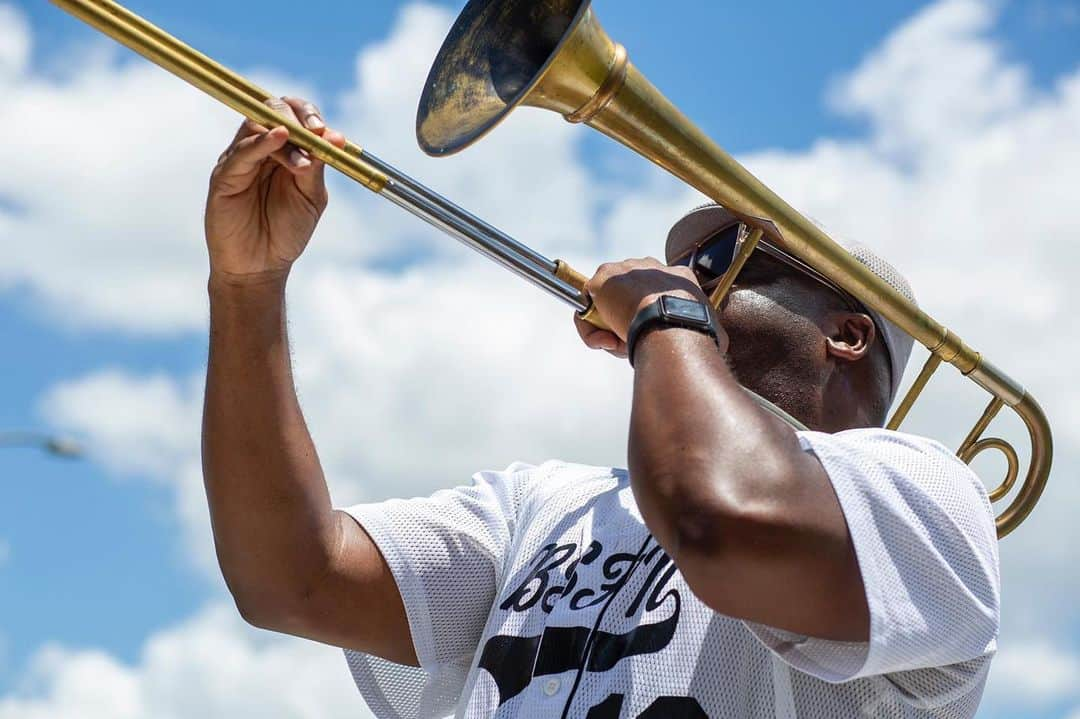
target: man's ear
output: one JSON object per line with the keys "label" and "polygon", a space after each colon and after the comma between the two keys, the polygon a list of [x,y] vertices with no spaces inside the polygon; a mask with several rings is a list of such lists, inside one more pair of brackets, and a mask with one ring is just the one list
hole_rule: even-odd
{"label": "man's ear", "polygon": [[828,355],[837,359],[852,362],[858,361],[867,355],[876,340],[876,326],[868,315],[861,313],[844,312],[835,314],[833,320],[831,331],[826,338],[826,346]]}

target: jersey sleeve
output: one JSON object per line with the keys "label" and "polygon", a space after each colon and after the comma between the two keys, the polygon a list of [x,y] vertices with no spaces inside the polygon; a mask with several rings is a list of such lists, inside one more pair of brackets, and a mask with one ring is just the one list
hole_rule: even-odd
{"label": "jersey sleeve", "polygon": [[356,519],[378,547],[393,574],[405,608],[419,667],[402,666],[362,652],[346,650],[346,657],[355,682],[371,709],[381,719],[423,719],[452,716],[502,577],[514,530],[520,497],[531,476],[529,466],[517,464],[502,472],[482,472],[473,476],[473,485],[440,491],[428,497],[363,504],[342,509]]}
{"label": "jersey sleeve", "polygon": [[933,440],[877,429],[830,433],[800,432],[801,447],[819,459],[831,481],[844,514],[860,568],[870,614],[870,639],[864,643],[833,642],[799,635],[747,622],[747,626],[769,649],[794,668],[831,683],[882,675],[920,702],[929,702],[984,680],[999,627],[999,574],[995,524],[986,491],[976,475],[949,450]]}

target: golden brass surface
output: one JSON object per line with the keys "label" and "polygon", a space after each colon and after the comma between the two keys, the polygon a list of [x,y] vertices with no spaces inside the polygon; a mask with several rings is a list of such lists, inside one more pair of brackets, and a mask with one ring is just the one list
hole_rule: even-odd
{"label": "golden brass surface", "polygon": [[163,41],[164,32],[144,21],[137,23],[131,19],[136,16],[110,0],[51,0],[56,5],[158,65],[187,81],[251,120],[267,127],[282,125],[288,128],[291,142],[307,151],[314,157],[331,164],[349,177],[375,192],[381,191],[388,178],[360,158],[334,146],[295,122],[282,117],[250,92],[255,87],[235,83],[232,73],[224,74],[215,71],[219,66],[173,39]]}
{"label": "golden brass surface", "polygon": [[1019,471],[1019,459],[1015,450],[1011,444],[999,438],[986,438],[972,444],[963,452],[959,455],[962,460],[969,463],[979,454],[988,449],[998,449],[1006,458],[1008,466],[1006,476],[1002,483],[988,494],[990,501],[995,502],[1007,495],[1015,484]]}
{"label": "golden brass surface", "polygon": [[583,312],[579,312],[578,316],[583,320],[602,330],[610,330],[610,329],[599,315],[594,304],[589,306],[589,308]]}
{"label": "golden brass surface", "polygon": [[963,457],[968,452],[969,448],[977,442],[1004,405],[1004,402],[998,397],[993,397],[982,414],[961,444],[957,451],[959,456]]}
{"label": "golden brass surface", "polygon": [[[239,90],[260,101],[265,101],[274,96],[254,83],[191,47],[186,45],[165,31],[112,0],[96,0],[93,5],[116,17],[118,21],[126,23],[153,42],[170,48],[175,52],[185,54],[190,61],[201,66],[209,72],[218,76]],[[359,158],[363,149],[350,141],[346,141],[344,152]],[[86,16],[77,12],[64,3],[56,2],[57,5],[101,30],[95,23],[90,22]]]}
{"label": "golden brass surface", "polygon": [[[556,277],[584,293],[588,278],[573,268],[563,260],[556,260]],[[585,321],[602,330],[610,330],[598,313],[590,299],[590,305],[584,312],[578,312],[578,316]]]}
{"label": "golden brass surface", "polygon": [[886,425],[887,429],[894,431],[898,430],[907,416],[917,399],[925,388],[931,377],[942,363],[942,357],[936,353],[931,353],[918,376],[902,400]]}
{"label": "golden brass surface", "polygon": [[628,67],[628,53],[622,45],[616,45],[611,65],[603,82],[596,92],[584,105],[574,112],[565,115],[565,119],[572,124],[587,122],[607,107],[621,89],[626,79]]}
{"label": "golden brass surface", "polygon": [[738,275],[758,245],[763,236],[763,231],[759,228],[754,228],[740,244],[731,265],[722,277],[720,281],[711,294],[709,300],[715,310],[719,310],[724,299],[730,291]]}
{"label": "golden brass surface", "polygon": [[[1023,418],[1033,445],[1028,470],[1015,499],[997,519],[999,537],[1008,533],[1030,513],[1046,485],[1052,460],[1052,432],[1038,404],[1013,380],[985,360],[955,334],[886,283],[726,153],[667,100],[626,58],[625,53],[603,30],[585,0],[470,0],[448,35],[432,67],[417,113],[417,137],[422,149],[434,156],[460,152],[492,129],[520,104],[552,110],[572,121],[582,121],[637,152],[733,212],[748,225],[759,228],[770,241],[790,253],[901,328],[930,351],[932,356],[889,424],[898,428],[940,362],[948,362]],[[964,447],[972,452],[985,426]],[[999,440],[978,446],[1001,449]]]}
{"label": "golden brass surface", "polygon": [[563,260],[556,260],[556,276],[577,289],[584,292],[588,278],[584,275],[576,270]]}
{"label": "golden brass surface", "polygon": [[1028,471],[1015,497],[1005,510],[999,514],[996,521],[999,537],[1004,537],[1022,523],[1035,507],[1048,481],[1049,467],[1052,461],[1053,444],[1050,426],[1042,409],[1030,394],[1025,394],[1017,404],[1011,406],[1024,422],[1028,430],[1031,446],[1031,452]]}

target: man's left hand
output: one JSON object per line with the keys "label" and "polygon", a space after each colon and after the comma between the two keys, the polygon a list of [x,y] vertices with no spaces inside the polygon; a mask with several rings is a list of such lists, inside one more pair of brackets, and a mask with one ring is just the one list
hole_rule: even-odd
{"label": "man's left hand", "polygon": [[575,316],[576,326],[585,344],[591,348],[606,350],[619,357],[626,357],[626,340],[630,324],[639,311],[658,299],[662,295],[672,295],[708,303],[708,299],[698,283],[692,270],[682,266],[670,267],[652,257],[602,264],[584,287],[599,315],[612,331],[601,330]]}

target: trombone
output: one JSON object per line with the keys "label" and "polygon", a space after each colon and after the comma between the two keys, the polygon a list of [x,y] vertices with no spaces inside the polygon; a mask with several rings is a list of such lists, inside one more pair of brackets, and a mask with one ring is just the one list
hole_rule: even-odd
{"label": "trombone", "polygon": [[[986,450],[998,450],[1009,465],[1003,482],[989,494],[996,503],[1014,492],[1021,471],[1018,453],[1007,440],[983,436],[994,418],[1007,406],[1021,418],[1028,431],[1031,449],[1027,470],[1014,498],[996,518],[998,537],[1004,537],[1028,517],[1046,487],[1052,459],[1052,434],[1047,420],[1038,403],[1023,387],[886,283],[750,173],[699,130],[629,62],[627,50],[610,39],[592,13],[589,0],[470,0],[462,11],[437,56],[424,89],[417,116],[417,138],[424,152],[437,156],[456,153],[482,138],[520,104],[556,111],[572,123],[585,123],[629,147],[732,211],[753,229],[752,238],[767,237],[900,327],[930,351],[928,360],[889,420],[886,428],[898,430],[940,364],[948,362],[990,395],[989,403],[956,452],[967,463]],[[264,105],[270,94],[111,0],[51,0],[56,5],[263,126],[286,125],[292,143],[361,184],[483,254],[576,309],[583,318],[602,327],[584,290],[585,277],[561,260],[551,260],[501,232],[352,143],[340,149]],[[732,266],[740,267],[757,243],[747,241]],[[780,410],[761,399],[765,408],[797,425]]]}

